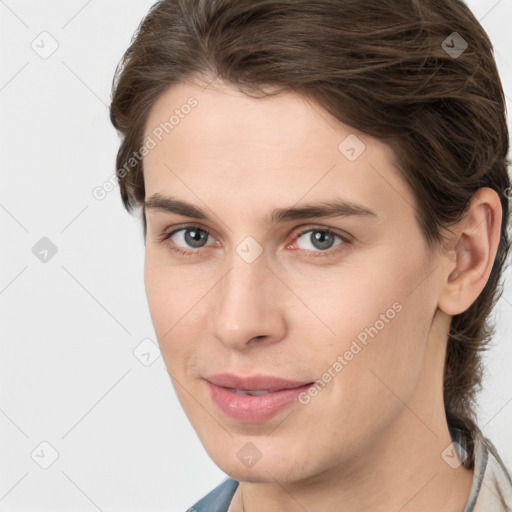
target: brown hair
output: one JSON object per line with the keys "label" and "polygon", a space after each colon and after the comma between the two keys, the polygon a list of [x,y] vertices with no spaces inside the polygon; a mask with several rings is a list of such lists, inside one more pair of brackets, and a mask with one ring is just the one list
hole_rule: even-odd
{"label": "brown hair", "polygon": [[[469,455],[464,465],[473,467],[472,433],[476,428],[475,395],[481,385],[482,369],[481,355],[495,331],[487,318],[502,292],[500,280],[509,248],[507,231],[509,180],[507,172],[508,135],[504,97],[490,39],[462,0],[259,0],[163,0],[156,3],[139,26],[115,73],[110,114],[112,123],[122,136],[116,162],[122,200],[128,212],[144,202],[143,160],[137,160],[127,171],[126,163],[142,145],[145,125],[150,109],[161,94],[175,84],[201,79],[210,81],[217,77],[247,94],[258,92],[261,96],[290,92],[302,93],[343,122],[386,143],[392,148],[400,171],[415,196],[417,219],[428,244],[443,243],[442,231],[461,219],[473,194],[481,187],[490,187],[499,193],[504,214],[499,248],[490,277],[481,294],[468,310],[452,318],[444,372],[444,403],[449,426],[463,435]],[[461,48],[462,38],[468,46],[459,56],[449,48]]]}

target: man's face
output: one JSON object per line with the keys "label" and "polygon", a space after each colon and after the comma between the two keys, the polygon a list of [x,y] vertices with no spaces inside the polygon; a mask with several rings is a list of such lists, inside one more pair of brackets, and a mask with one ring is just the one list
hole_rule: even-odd
{"label": "man's face", "polygon": [[[147,219],[145,282],[150,311],[161,351],[180,403],[210,456],[227,474],[245,481],[294,481],[363,459],[388,437],[426,431],[423,421],[433,412],[430,393],[441,385],[442,371],[431,365],[427,343],[437,303],[440,282],[435,254],[430,254],[414,215],[414,198],[392,164],[392,154],[387,146],[342,124],[319,107],[294,94],[254,100],[223,84],[201,87],[183,84],[168,90],[153,107],[144,133],[157,143],[144,158]],[[304,387],[282,391],[286,384],[245,381],[245,388],[272,391],[254,396],[229,391],[235,381],[208,383],[221,373],[236,377],[273,376]],[[272,214],[285,209],[346,203],[336,216],[281,216],[272,222]],[[187,203],[205,212],[206,218],[166,210],[157,196]],[[174,115],[172,127],[161,128]]]}

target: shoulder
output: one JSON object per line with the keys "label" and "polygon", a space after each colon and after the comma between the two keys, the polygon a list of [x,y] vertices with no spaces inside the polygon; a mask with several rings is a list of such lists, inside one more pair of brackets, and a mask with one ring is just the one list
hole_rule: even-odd
{"label": "shoulder", "polygon": [[477,431],[474,435],[475,447],[475,460],[473,484],[470,498],[466,507],[465,512],[486,512],[490,510],[498,512],[508,512],[512,511],[512,481],[509,471],[502,461],[495,447],[491,441],[483,436],[481,432]]}
{"label": "shoulder", "polygon": [[232,499],[239,482],[233,479],[228,477],[199,501],[187,510],[187,512],[226,512]]}

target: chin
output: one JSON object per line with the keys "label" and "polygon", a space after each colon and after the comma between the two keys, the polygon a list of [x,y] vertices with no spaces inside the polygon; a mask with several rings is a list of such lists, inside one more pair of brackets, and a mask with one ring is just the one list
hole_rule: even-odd
{"label": "chin", "polygon": [[[227,457],[230,449],[226,450],[226,446],[219,449],[216,447],[207,451],[214,463],[225,473],[235,480],[256,483],[294,482],[311,476],[312,467],[309,467],[306,475],[306,459],[303,455],[296,459],[280,451],[278,447],[272,448],[270,446],[263,450],[258,460],[255,459],[244,461],[244,455],[252,451],[251,441],[240,441],[233,450],[233,456]],[[282,447],[289,453],[299,453],[291,442],[289,449]]]}

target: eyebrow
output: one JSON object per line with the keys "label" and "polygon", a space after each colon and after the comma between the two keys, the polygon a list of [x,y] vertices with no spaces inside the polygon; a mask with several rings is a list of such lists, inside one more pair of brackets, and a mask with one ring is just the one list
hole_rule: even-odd
{"label": "eyebrow", "polygon": [[[288,221],[315,218],[351,217],[355,216],[379,218],[377,213],[371,209],[355,203],[343,200],[335,200],[333,201],[314,203],[284,208],[278,208],[273,210],[270,216],[270,220],[272,225]],[[145,201],[144,205],[145,209],[168,212],[188,217],[211,221],[212,220],[207,213],[199,207],[173,197],[163,196],[157,192]]]}

